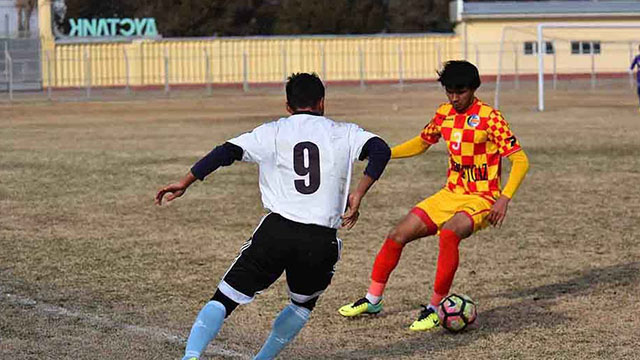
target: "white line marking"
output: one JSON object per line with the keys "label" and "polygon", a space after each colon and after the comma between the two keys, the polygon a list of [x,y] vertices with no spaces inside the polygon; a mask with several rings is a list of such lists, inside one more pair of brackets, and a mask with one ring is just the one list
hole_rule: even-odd
{"label": "white line marking", "polygon": [[[155,327],[144,327],[133,325],[120,323],[100,316],[79,312],[69,310],[62,307],[44,303],[40,303],[27,297],[10,293],[4,287],[0,286],[0,302],[5,302],[15,305],[33,307],[37,312],[50,315],[61,316],[83,320],[95,324],[112,328],[124,329],[128,332],[142,334],[160,340],[165,340],[173,343],[186,344],[186,339],[180,336],[172,334],[169,330]],[[224,348],[220,345],[210,344],[205,352],[208,355],[218,355],[246,359],[251,359],[252,357],[248,355]]]}

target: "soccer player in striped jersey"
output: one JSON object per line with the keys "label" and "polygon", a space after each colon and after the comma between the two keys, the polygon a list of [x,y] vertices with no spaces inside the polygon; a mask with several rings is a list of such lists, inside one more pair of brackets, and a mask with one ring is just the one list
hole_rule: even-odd
{"label": "soccer player in striped jersey", "polygon": [[[340,259],[341,240],[336,237],[338,227],[351,228],[358,219],[361,200],[371,186],[381,175],[390,157],[390,149],[382,139],[354,124],[336,122],[324,116],[324,103],[325,89],[320,79],[314,74],[299,73],[290,77],[286,85],[287,109],[291,115],[272,122],[268,122],[217,147],[193,166],[188,174],[180,181],[162,188],[156,195],[156,202],[159,206],[167,193],[167,202],[180,197],[195,180],[201,180],[219,167],[230,165],[235,161],[253,162],[259,165],[259,186],[264,206],[268,211],[220,282],[212,298],[201,310],[194,323],[187,341],[184,360],[198,359],[210,341],[215,338],[224,321],[237,306],[253,301],[256,294],[270,286],[285,272],[291,301],[274,320],[271,333],[254,359],[273,359],[298,333],[306,323],[319,297],[331,282],[335,264]],[[369,162],[354,191],[348,194],[354,161],[365,159]]]}
{"label": "soccer player in striped jersey", "polygon": [[[439,73],[439,81],[443,85],[449,102],[439,106],[433,118],[418,135],[406,142],[392,148],[392,160],[420,155],[441,139],[445,141],[449,155],[449,165],[446,184],[440,191],[420,202],[399,222],[386,238],[374,261],[370,286],[365,297],[339,308],[340,315],[349,317],[365,314],[374,314],[381,311],[383,292],[391,273],[398,263],[404,246],[411,241],[428,236],[439,234],[439,249],[434,286],[430,301],[410,327],[414,331],[430,330],[438,326],[437,305],[448,295],[458,266],[460,241],[489,225],[500,226],[505,218],[508,205],[529,169],[528,160],[518,141],[501,113],[475,97],[475,92],[480,85],[479,73],[474,65],[465,61],[449,61]],[[505,157],[513,163],[506,187],[501,190],[501,160]]]}
{"label": "soccer player in striped jersey", "polygon": [[[636,73],[637,89],[637,93],[639,101],[640,103],[640,55],[637,55],[632,62],[630,67],[630,71],[633,71],[635,67],[636,69]],[[640,51],[640,46],[638,47],[639,51]]]}

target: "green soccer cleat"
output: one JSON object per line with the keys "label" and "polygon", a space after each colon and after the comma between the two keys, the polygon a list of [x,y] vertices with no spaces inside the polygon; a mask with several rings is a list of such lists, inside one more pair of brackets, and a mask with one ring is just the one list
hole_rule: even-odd
{"label": "green soccer cleat", "polygon": [[376,304],[371,304],[367,298],[361,298],[355,302],[347,305],[343,306],[338,310],[341,315],[347,317],[352,317],[357,316],[361,314],[378,314],[382,309],[382,301]]}
{"label": "green soccer cleat", "polygon": [[423,308],[420,315],[416,321],[414,321],[410,327],[410,331],[424,331],[431,330],[439,326],[440,321],[437,313],[433,309],[426,307],[428,306],[421,305]]}

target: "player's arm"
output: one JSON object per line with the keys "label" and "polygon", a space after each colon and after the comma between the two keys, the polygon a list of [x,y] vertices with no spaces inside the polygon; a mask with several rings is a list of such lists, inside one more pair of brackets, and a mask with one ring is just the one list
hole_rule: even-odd
{"label": "player's arm", "polygon": [[371,187],[381,176],[391,156],[391,151],[385,141],[378,137],[373,137],[366,142],[363,147],[359,159],[361,160],[368,159],[368,163],[365,169],[364,173],[354,191],[349,194],[348,198],[347,209],[345,213],[342,217],[342,227],[348,229],[352,228],[358,220],[360,203],[362,199]]}
{"label": "player's arm", "polygon": [[529,169],[529,163],[528,158],[523,149],[512,154],[507,157],[511,163],[511,168],[508,181],[505,187],[502,191],[501,195],[512,199],[517,190],[520,186]]}
{"label": "player's arm", "polygon": [[158,206],[162,204],[162,200],[165,194],[170,193],[165,200],[171,201],[183,195],[189,186],[197,180],[201,180],[221,166],[226,166],[231,165],[234,161],[242,159],[243,149],[237,145],[227,142],[222,145],[218,146],[197,162],[194,165],[188,173],[179,181],[168,185],[159,190],[155,197],[155,202]]}
{"label": "player's arm", "polygon": [[506,215],[508,205],[527,174],[529,167],[528,157],[522,149],[511,154],[507,157],[511,163],[511,169],[509,174],[509,178],[505,187],[502,191],[501,195],[493,206],[487,218],[490,223],[495,226],[500,226],[502,223]]}
{"label": "player's arm", "polygon": [[430,146],[430,144],[424,141],[424,139],[419,135],[403,143],[398,145],[391,148],[391,158],[394,159],[404,158],[411,157],[424,153]]}

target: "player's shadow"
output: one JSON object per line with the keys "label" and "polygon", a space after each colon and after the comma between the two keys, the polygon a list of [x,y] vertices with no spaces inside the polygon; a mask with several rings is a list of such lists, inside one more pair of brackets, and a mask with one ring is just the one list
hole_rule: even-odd
{"label": "player's shadow", "polygon": [[636,283],[640,280],[640,261],[636,261],[600,268],[595,268],[580,272],[575,272],[570,279],[557,283],[544,285],[532,288],[516,289],[491,296],[500,298],[500,297],[513,299],[522,298],[529,298],[533,300],[553,300],[565,295],[587,295],[597,287],[605,285],[626,286]]}
{"label": "player's shadow", "polygon": [[571,320],[562,313],[554,312],[550,309],[559,298],[568,295],[587,295],[600,286],[627,286],[640,281],[640,262],[632,262],[601,268],[596,268],[581,272],[569,274],[569,280],[531,288],[515,289],[490,296],[485,298],[497,298],[518,299],[508,305],[485,309],[480,306],[479,320],[471,329],[460,334],[451,334],[443,330],[423,333],[409,333],[406,338],[396,343],[353,350],[347,350],[315,357],[311,356],[306,357],[312,359],[346,359],[393,358],[438,352],[441,348],[463,347],[471,344],[489,334],[515,332],[527,328],[553,328]]}
{"label": "player's shadow", "polygon": [[568,295],[575,296],[586,296],[595,291],[597,287],[624,287],[640,282],[640,262],[637,261],[600,268],[594,268],[584,271],[568,274],[569,279],[565,281],[529,288],[514,289],[493,295],[486,298],[499,298],[516,299],[520,301],[503,306],[481,311],[482,329],[489,333],[511,332],[526,327],[554,327],[570,320],[561,313],[553,313],[549,308],[560,298]]}
{"label": "player's shadow", "polygon": [[[306,359],[389,359],[418,356],[428,357],[428,354],[435,354],[445,349],[451,349],[459,347],[467,347],[491,333],[514,332],[528,327],[553,328],[568,320],[562,313],[555,313],[549,310],[550,300],[542,300],[524,299],[507,305],[484,310],[481,306],[478,320],[465,331],[458,334],[453,334],[443,329],[417,333],[408,331],[401,341],[393,343],[387,343],[376,346],[369,346],[329,353],[305,356]],[[375,326],[373,322],[370,328],[363,330],[362,336],[376,336],[385,337],[383,328],[379,328],[379,332],[373,331]],[[414,308],[399,312],[410,312]],[[357,337],[361,335],[353,334]]]}

